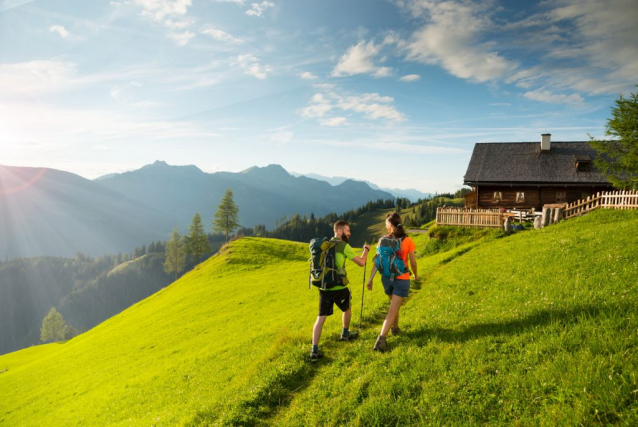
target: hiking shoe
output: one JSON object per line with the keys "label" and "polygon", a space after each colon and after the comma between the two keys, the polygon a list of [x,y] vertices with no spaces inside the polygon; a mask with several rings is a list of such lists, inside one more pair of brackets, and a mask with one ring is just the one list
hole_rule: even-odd
{"label": "hiking shoe", "polygon": [[309,357],[310,362],[316,362],[320,359],[324,357],[323,353],[319,351],[317,352],[311,352],[310,355],[310,359]]}
{"label": "hiking shoe", "polygon": [[393,336],[397,336],[401,334],[402,331],[401,330],[399,327],[391,327],[391,329],[390,330]]}
{"label": "hiking shoe", "polygon": [[379,336],[376,341],[373,348],[374,351],[385,352],[388,350],[386,338],[387,337]]}
{"label": "hiking shoe", "polygon": [[358,332],[350,332],[348,336],[341,335],[340,338],[341,341],[352,341],[356,339],[357,339],[358,335],[359,335]]}

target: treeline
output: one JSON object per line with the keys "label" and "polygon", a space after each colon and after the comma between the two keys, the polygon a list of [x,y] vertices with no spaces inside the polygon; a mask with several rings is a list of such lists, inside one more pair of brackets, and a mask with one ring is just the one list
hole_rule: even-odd
{"label": "treeline", "polygon": [[337,220],[342,219],[352,222],[365,213],[380,209],[389,209],[402,204],[410,204],[409,199],[395,199],[371,201],[364,205],[356,209],[345,212],[339,216],[335,213],[331,213],[320,218],[316,218],[312,212],[309,216],[296,214],[290,218],[284,217],[278,221],[274,230],[268,231],[264,225],[258,225],[253,228],[241,228],[238,233],[246,236],[267,237],[294,241],[307,242],[318,236],[329,236],[333,234],[333,225]]}
{"label": "treeline", "polygon": [[372,201],[356,209],[345,212],[339,216],[334,212],[317,219],[312,212],[309,216],[296,214],[289,218],[285,217],[279,220],[272,231],[268,231],[265,225],[257,225],[252,228],[242,228],[237,231],[237,235],[275,238],[303,242],[307,242],[318,236],[329,236],[333,234],[333,223],[340,219],[344,219],[351,223],[356,223],[359,218],[366,213],[381,210],[393,209],[403,215],[403,222],[406,227],[417,228],[432,221],[436,218],[436,211],[438,207],[452,205],[451,199],[459,199],[472,190],[464,188],[454,193],[437,194],[430,198],[420,199],[414,203],[406,198],[401,198]]}
{"label": "treeline", "polygon": [[49,257],[13,260],[0,264],[0,354],[16,350],[39,343],[41,325],[44,318],[53,306],[63,315],[67,324],[80,332],[87,330],[169,284],[172,278],[163,271],[163,253],[149,253],[141,247],[129,254],[108,255],[95,258],[80,254],[74,259]]}

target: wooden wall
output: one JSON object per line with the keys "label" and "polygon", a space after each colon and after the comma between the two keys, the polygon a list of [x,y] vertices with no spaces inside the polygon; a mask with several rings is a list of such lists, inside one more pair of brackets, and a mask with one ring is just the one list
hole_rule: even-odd
{"label": "wooden wall", "polygon": [[[601,191],[610,191],[613,187],[594,187],[590,186],[578,187],[550,187],[496,186],[479,186],[478,203],[478,208],[505,208],[509,209],[516,208],[527,209],[534,208],[538,210],[542,209],[543,205],[559,203],[557,199],[558,192],[564,192],[566,197],[565,203],[570,203]],[[517,192],[524,192],[524,202],[516,201]],[[494,192],[500,192],[502,196],[502,201],[494,201]]]}

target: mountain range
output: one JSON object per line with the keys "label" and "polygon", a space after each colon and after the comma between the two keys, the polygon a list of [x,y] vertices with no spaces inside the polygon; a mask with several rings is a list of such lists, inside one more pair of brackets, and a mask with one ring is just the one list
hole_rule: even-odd
{"label": "mountain range", "polygon": [[161,160],[136,170],[119,174],[111,174],[92,180],[67,172],[44,168],[0,166],[0,257],[9,258],[49,255],[58,256],[73,256],[78,252],[94,256],[110,253],[128,252],[137,246],[158,240],[167,240],[174,226],[179,228],[180,233],[186,234],[194,213],[199,212],[208,230],[223,193],[229,188],[233,191],[242,226],[251,227],[262,223],[271,229],[281,218],[296,214],[321,216],[333,212],[340,213],[360,206],[372,200],[395,198],[390,193],[372,188],[364,182],[347,180],[335,186],[322,181],[306,177],[294,177],[279,165],[253,167],[238,173],[224,172],[206,173],[195,166],[171,166]]}
{"label": "mountain range", "polygon": [[[398,198],[408,198],[412,203],[416,202],[420,199],[424,199],[432,197],[433,193],[425,193],[415,189],[383,188],[367,180],[362,180],[358,182],[363,182],[369,185],[373,189],[384,191],[389,193]],[[303,176],[314,179],[327,182],[332,186],[336,186],[348,180],[353,180],[355,179],[344,177],[328,177],[313,173],[304,174],[292,172],[290,173],[294,176]]]}

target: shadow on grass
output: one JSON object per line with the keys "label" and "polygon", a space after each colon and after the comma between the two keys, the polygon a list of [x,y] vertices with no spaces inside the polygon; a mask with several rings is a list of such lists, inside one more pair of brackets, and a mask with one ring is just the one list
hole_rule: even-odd
{"label": "shadow on grass", "polygon": [[195,415],[186,425],[190,426],[209,425],[239,425],[244,426],[263,425],[276,416],[279,411],[290,405],[295,394],[309,386],[319,371],[319,367],[334,361],[332,357],[324,357],[319,363],[311,363],[308,359],[308,353],[304,353],[305,358],[301,359],[298,353],[298,341],[306,341],[296,338],[292,344],[277,349],[276,354],[271,358],[256,362],[264,368],[249,382],[249,390],[239,398],[234,401],[229,401],[213,407],[198,411]]}
{"label": "shadow on grass", "polygon": [[610,315],[616,317],[628,312],[635,312],[636,306],[631,304],[613,305],[603,307],[590,305],[581,306],[565,310],[542,310],[523,318],[500,322],[475,324],[460,330],[449,329],[437,327],[433,328],[421,327],[406,332],[405,336],[418,345],[424,345],[434,338],[444,342],[456,343],[469,341],[488,336],[495,336],[514,335],[526,332],[536,328],[558,323],[565,326],[577,323],[586,318],[590,319]]}

